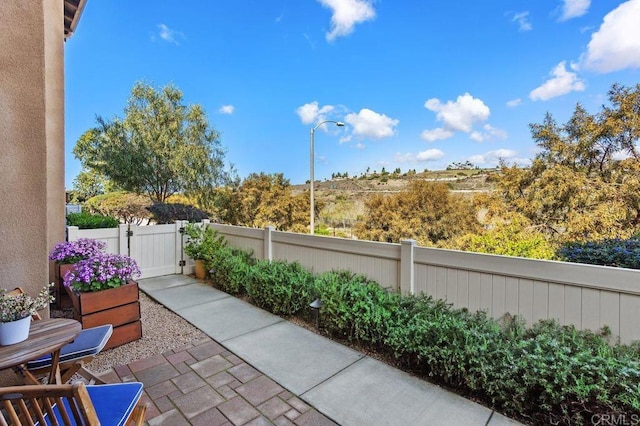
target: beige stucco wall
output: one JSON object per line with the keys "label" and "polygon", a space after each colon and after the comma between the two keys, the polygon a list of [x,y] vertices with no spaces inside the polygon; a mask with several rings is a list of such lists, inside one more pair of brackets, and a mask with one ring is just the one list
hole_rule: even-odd
{"label": "beige stucco wall", "polygon": [[0,4],[0,28],[4,29],[0,47],[0,288],[22,286],[28,293],[34,293],[51,279],[48,253],[55,243],[64,239],[64,145],[63,0],[2,0]]}

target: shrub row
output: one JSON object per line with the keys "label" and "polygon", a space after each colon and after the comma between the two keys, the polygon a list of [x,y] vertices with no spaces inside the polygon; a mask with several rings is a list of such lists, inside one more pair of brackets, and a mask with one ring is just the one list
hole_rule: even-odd
{"label": "shrub row", "polygon": [[116,228],[120,225],[118,219],[109,216],[105,216],[98,214],[92,214],[84,212],[78,213],[69,213],[66,218],[66,224],[69,226],[76,226],[80,229]]}
{"label": "shrub row", "polygon": [[308,305],[316,296],[322,299],[321,328],[332,336],[354,341],[395,358],[409,370],[456,388],[463,394],[470,395],[511,416],[537,424],[591,424],[594,415],[640,414],[640,345],[610,345],[605,334],[577,330],[571,326],[562,326],[553,321],[542,321],[527,329],[521,319],[507,316],[499,321],[490,318],[483,312],[474,313],[456,309],[445,303],[426,296],[403,296],[387,291],[366,277],[345,271],[334,271],[315,275],[306,271],[297,263],[254,261],[249,254],[224,246],[212,262],[214,284],[235,295],[248,295],[255,304],[278,314],[291,315],[309,312]]}
{"label": "shrub row", "polygon": [[609,239],[593,242],[574,242],[568,243],[559,249],[557,255],[563,260],[570,262],[619,267],[634,269],[640,269],[640,238],[635,237],[628,239]]}

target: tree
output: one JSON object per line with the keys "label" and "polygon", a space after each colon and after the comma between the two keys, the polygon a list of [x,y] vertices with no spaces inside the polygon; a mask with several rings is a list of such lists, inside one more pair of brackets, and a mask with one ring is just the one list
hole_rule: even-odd
{"label": "tree", "polygon": [[151,216],[148,210],[150,203],[148,198],[143,196],[125,192],[120,191],[99,195],[88,199],[84,205],[91,213],[114,217],[118,219],[123,223],[140,225],[145,222],[148,223]]}
{"label": "tree", "polygon": [[479,225],[475,218],[471,203],[457,196],[451,194],[446,184],[413,179],[409,184],[406,189],[398,193],[389,195],[375,194],[369,197],[365,202],[365,210],[364,219],[356,223],[355,232],[358,238],[376,241],[397,243],[404,239],[415,239],[420,245],[427,246],[443,245],[449,240],[479,229]]}
{"label": "tree", "polygon": [[[502,165],[502,173],[498,181],[498,189],[509,207],[527,218],[534,225],[545,230],[549,237],[558,242],[576,240],[580,241],[607,238],[627,237],[640,230],[640,157],[636,144],[640,137],[640,84],[632,90],[615,84],[609,92],[610,107],[604,107],[600,113],[591,115],[578,103],[572,116],[565,125],[558,125],[551,115],[547,114],[542,123],[530,125],[532,136],[541,150],[528,170]],[[617,159],[620,155],[628,157],[621,160]]]}
{"label": "tree", "polygon": [[211,195],[215,187],[228,181],[232,173],[224,168],[224,151],[221,146],[218,133],[209,123],[202,107],[197,104],[187,106],[182,103],[183,93],[170,84],[157,91],[145,83],[137,82],[134,86],[125,110],[125,117],[106,120],[97,116],[98,126],[85,132],[78,140],[73,151],[84,167],[103,175],[125,190],[148,195],[153,202],[164,202],[168,196],[178,193],[194,194],[203,199]]}
{"label": "tree", "polygon": [[73,182],[73,200],[77,202],[83,202],[92,197],[106,193],[105,192],[105,186],[108,184],[105,178],[94,170],[82,170],[76,177]]}
{"label": "tree", "polygon": [[[302,232],[308,230],[310,204],[308,194],[293,195],[289,181],[281,173],[275,174],[250,174],[237,188],[225,188],[221,190],[220,198],[225,200],[220,211],[221,219],[225,222],[236,225],[260,228],[270,225],[274,226],[279,230]],[[316,202],[316,210],[319,211],[322,206]]]}

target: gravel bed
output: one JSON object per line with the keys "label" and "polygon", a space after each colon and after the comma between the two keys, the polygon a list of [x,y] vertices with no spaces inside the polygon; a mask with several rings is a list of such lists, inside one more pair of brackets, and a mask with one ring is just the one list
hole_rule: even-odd
{"label": "gravel bed", "polygon": [[[103,351],[86,367],[96,373],[104,372],[114,367],[127,364],[134,361],[157,355],[182,346],[193,341],[208,337],[204,333],[179,316],[153,300],[140,290],[140,295],[142,330],[142,339],[111,349]],[[72,317],[72,311],[51,311],[51,317]]]}

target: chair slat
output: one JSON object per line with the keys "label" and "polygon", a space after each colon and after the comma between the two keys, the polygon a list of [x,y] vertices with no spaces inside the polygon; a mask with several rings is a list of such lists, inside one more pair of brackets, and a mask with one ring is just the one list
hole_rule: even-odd
{"label": "chair slat", "polygon": [[[104,418],[103,423],[115,421],[120,422],[133,420],[138,425],[144,421],[145,407],[139,405],[142,392],[142,383],[128,383],[91,386],[91,394],[83,382],[64,385],[29,385],[0,388],[0,407],[4,407],[4,412],[0,412],[0,426],[9,424],[14,425],[34,425],[35,421],[41,425],[46,424],[57,425],[97,425],[101,423],[98,413]],[[98,412],[92,400],[92,396],[98,399]],[[113,413],[117,413],[118,418],[112,417]]]}

